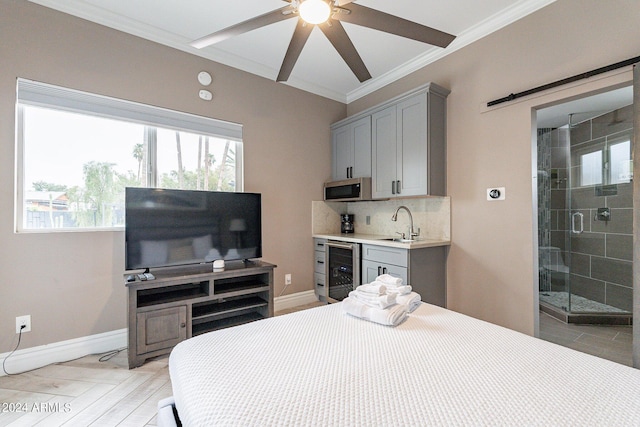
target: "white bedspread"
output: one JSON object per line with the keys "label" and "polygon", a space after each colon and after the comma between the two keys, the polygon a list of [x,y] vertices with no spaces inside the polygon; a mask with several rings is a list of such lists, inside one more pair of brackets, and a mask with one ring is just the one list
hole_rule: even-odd
{"label": "white bedspread", "polygon": [[256,426],[280,425],[301,426],[393,426],[397,425],[504,426],[640,426],[640,371],[575,351],[431,305],[423,304],[398,327],[387,327],[344,314],[338,303],[206,334],[180,343],[171,353],[169,365],[176,406],[184,426],[213,426],[217,425]]}

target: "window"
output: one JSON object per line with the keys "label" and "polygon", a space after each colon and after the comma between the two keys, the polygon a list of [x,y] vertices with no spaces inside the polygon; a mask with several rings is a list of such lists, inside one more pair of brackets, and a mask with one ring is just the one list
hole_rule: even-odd
{"label": "window", "polygon": [[140,104],[85,93],[20,79],[18,83],[17,128],[18,159],[16,226],[17,231],[42,231],[111,229],[124,226],[124,188],[141,186],[180,189],[227,191],[242,191],[242,129],[239,125]]}
{"label": "window", "polygon": [[631,147],[630,140],[617,143],[611,145],[609,150],[610,156],[610,183],[613,184],[630,183],[633,176],[633,169],[631,155]]}
{"label": "window", "polygon": [[579,167],[580,186],[606,185],[630,183],[633,177],[633,172],[631,152],[631,145],[629,137],[609,140],[603,143],[594,144],[588,148],[580,150],[578,155]]}
{"label": "window", "polygon": [[602,150],[598,150],[590,153],[580,155],[581,186],[585,186],[602,184]]}

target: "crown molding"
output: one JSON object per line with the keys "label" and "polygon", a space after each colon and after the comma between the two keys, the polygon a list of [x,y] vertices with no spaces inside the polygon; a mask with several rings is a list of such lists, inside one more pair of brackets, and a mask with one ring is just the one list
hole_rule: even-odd
{"label": "crown molding", "polygon": [[458,35],[454,41],[445,49],[439,49],[435,48],[421,55],[382,75],[364,83],[358,88],[346,94],[346,104],[350,103],[369,94],[414,72],[506,26],[556,1],[557,0],[521,0],[517,3],[486,19]]}
{"label": "crown molding", "polygon": [[[432,49],[384,74],[362,84],[356,89],[347,93],[341,93],[309,81],[293,77],[283,84],[330,99],[347,104],[365,96],[466,46],[554,2],[557,0],[520,0],[513,5],[488,18],[460,34],[456,38],[446,49]],[[195,49],[189,45],[190,41],[181,36],[105,10],[82,0],[29,0],[30,2],[84,19],[201,57],[274,81],[278,71],[274,69],[218,49],[210,48],[205,50]]]}

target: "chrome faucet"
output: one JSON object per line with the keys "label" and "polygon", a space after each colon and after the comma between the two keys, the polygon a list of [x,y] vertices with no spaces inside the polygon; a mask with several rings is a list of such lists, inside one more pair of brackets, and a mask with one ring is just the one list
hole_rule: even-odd
{"label": "chrome faucet", "polygon": [[[401,209],[403,209],[408,213],[410,220],[409,239],[412,240],[420,234],[419,229],[417,233],[414,231],[414,227],[412,215],[410,211],[406,206],[402,205],[397,208],[391,219],[393,222],[397,221],[397,217],[398,213]],[[401,233],[403,237],[404,240],[404,233]]]}

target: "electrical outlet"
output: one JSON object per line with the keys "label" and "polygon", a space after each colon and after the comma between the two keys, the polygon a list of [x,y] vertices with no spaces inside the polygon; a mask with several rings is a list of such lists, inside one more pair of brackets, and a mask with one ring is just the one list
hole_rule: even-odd
{"label": "electrical outlet", "polygon": [[285,285],[291,285],[292,281],[292,279],[291,274],[285,274]]}
{"label": "electrical outlet", "polygon": [[22,316],[16,317],[16,333],[20,333],[22,325],[25,328],[22,328],[22,333],[29,332],[31,331],[31,316],[29,315],[24,315],[26,316]]}

